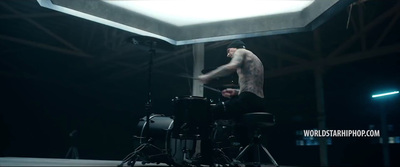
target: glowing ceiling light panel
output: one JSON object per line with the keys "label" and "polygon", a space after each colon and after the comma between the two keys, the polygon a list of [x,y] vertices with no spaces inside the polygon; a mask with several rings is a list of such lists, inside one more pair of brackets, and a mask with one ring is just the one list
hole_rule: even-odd
{"label": "glowing ceiling light panel", "polygon": [[103,0],[104,2],[129,10],[136,12],[161,21],[177,26],[183,26],[229,20],[271,15],[295,12],[300,11],[312,4],[315,0],[200,0],[202,1],[196,0]]}
{"label": "glowing ceiling light panel", "polygon": [[349,6],[355,0],[37,0],[41,6],[47,8],[74,16],[120,29],[139,35],[157,38],[168,42],[175,45],[180,45],[245,38],[308,31],[313,30],[325,22],[334,15]]}

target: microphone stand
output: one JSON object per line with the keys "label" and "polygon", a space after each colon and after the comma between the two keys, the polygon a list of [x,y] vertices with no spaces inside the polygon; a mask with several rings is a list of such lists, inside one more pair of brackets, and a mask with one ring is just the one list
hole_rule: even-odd
{"label": "microphone stand", "polygon": [[[145,142],[141,143],[135,150],[126,156],[118,167],[122,167],[126,162],[129,166],[133,167],[138,159],[140,159],[143,161],[142,164],[149,163],[151,163],[151,159],[152,157],[164,155],[161,149],[157,147],[150,143],[152,139],[149,135],[150,129],[150,124],[151,122],[150,117],[152,114],[152,76],[153,56],[157,55],[156,54],[156,51],[154,47],[156,46],[157,42],[155,41],[150,41],[150,51],[149,49],[150,55],[149,59],[148,76],[148,98],[146,103],[145,106],[146,117],[144,126],[144,133],[147,137],[139,137],[142,138],[140,139],[145,138]],[[145,150],[149,150],[150,149],[156,150],[160,154],[148,155],[147,154]],[[158,163],[160,162],[155,162]]]}
{"label": "microphone stand", "polygon": [[152,113],[152,74],[153,58],[156,54],[155,48],[154,47],[156,44],[155,40],[154,42],[151,42],[150,47],[150,51],[149,49],[150,55],[149,61],[148,76],[148,97],[147,101],[145,105],[146,117],[145,131],[147,132],[146,136],[146,140],[147,142],[150,140],[149,133],[148,133],[150,129],[150,116]]}

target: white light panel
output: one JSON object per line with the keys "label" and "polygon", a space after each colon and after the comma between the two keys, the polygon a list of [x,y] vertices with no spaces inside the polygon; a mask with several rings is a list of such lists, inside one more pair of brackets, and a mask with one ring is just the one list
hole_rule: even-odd
{"label": "white light panel", "polygon": [[314,0],[103,0],[104,2],[139,13],[158,20],[169,23],[176,26],[183,26],[214,22],[228,20],[247,18],[261,16],[281,14],[284,13],[297,12],[302,10],[314,2]]}

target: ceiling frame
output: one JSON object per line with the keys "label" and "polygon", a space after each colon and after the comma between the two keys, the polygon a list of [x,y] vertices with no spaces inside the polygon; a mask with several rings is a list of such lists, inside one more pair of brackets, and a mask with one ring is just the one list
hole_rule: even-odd
{"label": "ceiling frame", "polygon": [[180,45],[228,40],[242,38],[246,38],[271,35],[308,31],[312,31],[331,17],[354,1],[355,0],[319,0],[315,1],[309,6],[302,11],[268,16],[263,16],[241,19],[231,20],[178,27],[131,11],[120,8],[99,0],[37,0],[41,6],[96,22],[104,24],[140,35],[161,39],[175,45]]}

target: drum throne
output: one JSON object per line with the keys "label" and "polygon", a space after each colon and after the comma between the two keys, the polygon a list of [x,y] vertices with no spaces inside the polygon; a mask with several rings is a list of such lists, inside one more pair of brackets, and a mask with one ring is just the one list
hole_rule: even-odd
{"label": "drum throne", "polygon": [[[258,166],[263,165],[261,161],[265,159],[261,154],[267,155],[267,156],[274,166],[279,166],[278,164],[267,149],[261,142],[262,132],[267,128],[275,125],[275,120],[274,115],[264,112],[255,112],[251,113],[243,114],[243,119],[241,123],[248,129],[248,131],[252,133],[252,139],[250,143],[242,150],[240,152],[237,157],[233,160],[232,164],[235,165],[243,164],[246,165]],[[251,160],[244,158],[249,156],[251,154]]]}

